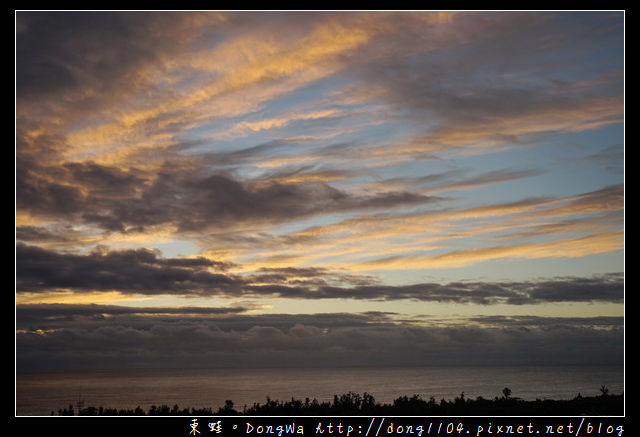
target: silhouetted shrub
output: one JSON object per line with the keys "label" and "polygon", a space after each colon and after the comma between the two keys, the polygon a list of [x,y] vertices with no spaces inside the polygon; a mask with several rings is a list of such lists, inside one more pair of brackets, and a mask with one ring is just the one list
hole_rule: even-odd
{"label": "silhouetted shrub", "polygon": [[[152,405],[147,412],[138,406],[134,410],[99,407],[78,408],[78,415],[89,416],[175,416],[222,415],[226,416],[239,415],[252,416],[256,415],[267,416],[271,415],[288,416],[304,415],[309,416],[376,415],[391,416],[396,415],[419,416],[505,416],[552,415],[567,416],[594,415],[611,416],[624,414],[624,395],[610,395],[607,388],[602,386],[600,396],[584,397],[580,394],[570,400],[543,400],[527,401],[511,396],[511,391],[507,387],[503,391],[503,396],[489,400],[480,396],[475,399],[466,398],[463,392],[452,401],[442,400],[438,403],[432,395],[427,402],[417,394],[399,397],[390,404],[379,404],[371,394],[348,393],[334,396],[333,402],[320,402],[316,399],[307,398],[303,401],[294,399],[284,402],[267,398],[265,404],[255,403],[250,407],[244,406],[241,412],[236,410],[232,400],[227,400],[224,405],[214,412],[211,408],[181,408],[177,405],[170,407],[166,405]],[[58,410],[58,416],[75,415],[73,404],[66,408]]]}

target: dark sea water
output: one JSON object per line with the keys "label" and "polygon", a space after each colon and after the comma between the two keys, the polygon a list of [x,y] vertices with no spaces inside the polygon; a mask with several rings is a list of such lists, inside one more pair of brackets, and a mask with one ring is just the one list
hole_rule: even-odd
{"label": "dark sea water", "polygon": [[474,399],[479,396],[489,399],[502,396],[502,388],[509,387],[513,396],[527,400],[544,399],[572,399],[579,393],[584,396],[600,395],[600,386],[606,386],[611,394],[624,393],[624,367],[585,366],[581,367],[445,367],[290,369],[185,369],[28,373],[16,375],[16,415],[21,416],[45,416],[76,403],[81,399],[85,406],[134,409],[139,406],[146,411],[153,405],[177,405],[181,408],[211,408],[215,411],[228,400],[233,400],[235,409],[241,411],[244,405],[251,406],[255,403],[264,403],[268,397],[274,400],[315,398],[319,401],[331,401],[333,396],[351,392],[372,394],[379,403],[391,403],[400,396],[417,394],[426,400],[430,398],[452,400],[463,392],[465,397]]}

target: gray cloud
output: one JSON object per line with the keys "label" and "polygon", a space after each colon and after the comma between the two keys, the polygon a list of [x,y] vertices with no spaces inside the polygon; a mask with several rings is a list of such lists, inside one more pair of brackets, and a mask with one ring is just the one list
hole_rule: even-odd
{"label": "gray cloud", "polygon": [[264,283],[277,284],[289,286],[311,288],[315,289],[332,285],[351,286],[367,286],[379,282],[376,278],[369,275],[360,275],[334,271],[324,268],[311,267],[303,268],[286,267],[284,268],[262,268],[257,272],[246,277],[248,283]]}
{"label": "gray cloud", "polygon": [[[205,172],[212,165],[230,165],[282,150],[296,142],[275,140],[236,151],[211,153],[199,156],[186,167],[180,157],[181,145],[168,150],[165,165],[158,175],[147,175],[135,167],[118,168],[90,163],[44,166],[43,151],[53,155],[65,148],[64,139],[44,136],[27,139],[24,133],[32,123],[44,123],[40,110],[29,111],[30,121],[19,113],[16,175],[17,209],[96,225],[107,231],[140,231],[151,225],[173,224],[183,231],[213,229],[256,220],[278,222],[325,213],[427,204],[437,199],[401,191],[366,197],[352,194],[323,183],[277,183],[278,177],[293,173],[274,174],[272,184],[268,177],[257,180],[242,180],[229,174]],[[341,60],[343,74],[359,79],[359,85],[383,89],[387,104],[423,123],[425,117],[437,123],[425,133],[427,140],[453,128],[460,131],[465,126],[561,107],[572,108],[589,97],[581,88],[567,88],[565,82],[551,87],[561,78],[552,78],[531,86],[505,79],[536,66],[548,49],[587,44],[589,16],[581,16],[579,21],[565,17],[572,26],[571,40],[531,37],[565,16],[549,14],[460,14],[448,24],[433,26],[433,32],[425,32],[421,14],[386,14],[383,21],[404,31],[378,33],[373,42]],[[19,12],[16,17],[17,86],[18,104],[31,104],[30,96],[37,95],[36,103],[55,102],[53,111],[85,111],[90,103],[79,100],[115,100],[120,93],[131,95],[137,84],[137,68],[161,63],[204,32],[216,43],[218,32],[256,25],[261,15],[227,14],[224,22],[216,20],[216,14],[172,13]],[[461,182],[452,181],[452,187],[463,187],[533,176],[533,172],[494,172]],[[348,24],[349,15],[297,14],[308,23],[318,23],[330,17]],[[610,22],[599,17],[608,26],[606,42],[614,45],[618,36],[615,17]],[[286,14],[277,14],[259,22],[266,29],[275,29]],[[308,26],[287,19],[289,32],[308,32]],[[431,49],[443,46],[469,56],[442,57],[442,52]],[[328,156],[354,144],[341,144],[324,149]],[[502,42],[501,50],[489,52],[487,42]],[[333,169],[334,173],[348,175],[347,171]],[[311,171],[302,167],[293,171]],[[65,100],[56,98],[64,92]]]}
{"label": "gray cloud", "polygon": [[[173,175],[162,175],[142,197],[142,203],[137,204],[157,212],[154,217],[173,212],[174,219],[183,230],[191,230],[240,221],[285,221],[295,217],[302,217],[333,212],[381,208],[404,205],[431,203],[435,198],[404,192],[391,193],[367,197],[355,196],[322,183],[287,184],[283,183],[274,183],[255,185],[250,182],[244,183],[224,175],[217,174],[194,179],[181,180]],[[135,221],[138,216],[135,203],[129,213],[121,219],[128,222]],[[178,203],[175,196],[182,196]]]}
{"label": "gray cloud", "polygon": [[223,272],[231,265],[202,258],[162,258],[158,252],[144,249],[117,251],[99,248],[85,255],[60,253],[20,243],[16,247],[16,278],[17,292],[40,292],[67,289],[75,291],[120,291],[124,293],[159,294],[167,293],[183,296],[244,296],[281,297],[307,299],[409,300],[489,305],[494,304],[520,305],[553,302],[624,302],[624,274],[615,273],[584,278],[578,277],[557,278],[531,281],[425,283],[395,286],[379,284],[372,278],[365,275],[355,275],[314,268],[296,268],[266,269],[251,275],[242,276]]}
{"label": "gray cloud", "polygon": [[[21,104],[56,100],[66,110],[96,108],[106,101],[111,101],[125,90],[134,90],[141,80],[135,71],[142,66],[160,62],[164,56],[174,54],[198,32],[197,19],[198,14],[145,12],[91,11],[66,12],[17,11],[16,16],[16,72],[16,94]],[[65,99],[59,99],[64,94]]]}
{"label": "gray cloud", "polygon": [[593,317],[555,317],[523,316],[486,316],[470,317],[466,320],[470,323],[476,323],[482,326],[489,326],[507,328],[522,328],[526,329],[535,328],[542,329],[573,328],[598,327],[612,329],[619,329],[624,327],[624,317],[605,316]]}
{"label": "gray cloud", "polygon": [[[396,47],[394,43],[403,38],[413,38],[412,43],[401,46],[423,51],[421,56],[413,56],[402,50],[366,60],[347,71],[362,81],[363,88],[384,89],[382,97],[394,110],[396,115],[420,124],[423,133],[415,137],[416,152],[422,147],[425,152],[441,152],[464,143],[486,142],[511,146],[532,144],[549,131],[563,129],[548,122],[562,112],[583,113],[597,101],[594,97],[610,96],[619,109],[615,114],[591,114],[591,121],[623,122],[623,80],[607,73],[621,73],[624,67],[622,62],[607,64],[608,72],[588,58],[597,43],[614,54],[623,48],[623,22],[619,16],[594,14],[503,13],[459,14],[450,25],[441,26],[440,32],[412,34],[410,26],[402,35],[383,35],[378,42],[380,46]],[[508,128],[530,118],[536,119],[530,129],[514,130]],[[452,138],[469,132],[470,138],[459,143]],[[492,126],[490,131],[483,130],[487,126]]]}
{"label": "gray cloud", "polygon": [[39,226],[31,226],[28,225],[24,226],[16,226],[16,240],[24,242],[30,242],[34,241],[39,242],[45,242],[56,241],[58,242],[73,241],[73,238],[68,234],[73,234],[73,230],[69,229],[70,228],[53,230]]}
{"label": "gray cloud", "polygon": [[514,171],[516,170],[498,170],[485,173],[472,177],[459,180],[446,185],[433,187],[439,190],[446,190],[470,188],[492,184],[500,183],[539,175],[543,173],[542,171],[532,170]]}
{"label": "gray cloud", "polygon": [[149,226],[174,223],[181,231],[194,231],[226,227],[245,222],[284,222],[298,218],[330,213],[429,204],[439,198],[399,191],[367,196],[352,194],[321,182],[279,182],[280,178],[294,173],[273,175],[255,180],[241,180],[227,173],[212,173],[206,170],[204,161],[191,160],[187,163],[169,155],[157,174],[151,175],[133,168],[124,169],[93,163],[69,163],[62,166],[46,166],[40,163],[38,149],[31,147],[18,149],[16,172],[16,205],[19,210],[97,225],[106,231],[140,231]]}
{"label": "gray cloud", "polygon": [[94,329],[98,327],[124,325],[146,330],[153,326],[165,325],[170,326],[210,326],[229,331],[244,331],[256,326],[268,326],[283,330],[287,330],[299,324],[310,325],[323,329],[334,327],[357,327],[379,325],[388,325],[396,314],[375,312],[363,313],[282,314],[248,314],[253,309],[249,306],[217,307],[129,307],[112,305],[56,304],[18,304],[15,309],[18,315],[17,330],[47,330],[73,327],[87,329]]}
{"label": "gray cloud", "polygon": [[[170,119],[183,109],[170,109],[139,124],[140,132],[174,135],[175,146],[157,152],[152,166],[140,155],[117,166],[92,162],[65,163],[65,151],[80,151],[84,144],[67,144],[63,133],[94,126],[135,110],[138,91],[152,105],[168,97],[162,84],[146,82],[146,74],[174,59],[205,31],[210,49],[231,29],[278,30],[293,42],[327,18],[376,26],[373,40],[333,59],[342,79],[357,79],[350,88],[384,102],[384,115],[414,122],[419,130],[407,153],[431,158],[459,141],[450,134],[471,134],[472,141],[488,140],[503,145],[531,144],[547,130],[564,128],[551,122],[557,111],[580,116],[594,101],[603,107],[577,121],[585,125],[616,122],[622,113],[623,57],[611,58],[604,68],[588,61],[595,49],[620,54],[624,46],[621,15],[505,14],[463,14],[440,26],[421,21],[420,14],[390,14],[373,23],[357,15],[299,14],[283,29],[282,15],[227,14],[222,22],[212,13],[201,23],[202,14],[106,12],[20,12],[16,13],[16,211],[52,221],[49,225],[16,227],[16,293],[120,291],[125,294],[364,300],[405,300],[485,305],[516,305],[573,302],[624,302],[624,275],[620,273],[583,278],[571,277],[527,281],[426,283],[397,286],[382,285],[371,277],[313,268],[263,269],[246,276],[231,273],[231,265],[202,258],[167,258],[147,249],[64,253],[24,243],[78,242],[80,228],[99,228],[95,233],[142,231],[157,225],[170,225],[192,236],[203,230],[249,240],[258,237],[231,233],[236,224],[278,223],[330,213],[393,209],[428,205],[440,199],[403,191],[367,196],[340,190],[326,183],[289,183],[286,177],[332,171],[332,176],[354,176],[354,168],[296,167],[250,179],[215,170],[250,163],[253,158],[283,158],[293,151],[307,153],[315,146],[318,158],[366,158],[371,144],[357,141],[327,145],[277,140],[235,151],[184,156],[203,139],[181,140],[176,137],[188,125]],[[437,325],[391,313],[291,315],[281,314],[249,316],[249,305],[224,308],[129,308],[99,305],[17,305],[16,362],[19,370],[94,367],[287,365],[542,364],[621,363],[624,351],[622,318],[477,317],[468,319],[469,325]],[[537,175],[534,171],[503,170],[466,178],[460,173],[448,172],[402,182],[462,188]],[[624,187],[620,185],[573,197],[555,214],[600,211],[624,206]],[[611,166],[623,156],[617,146],[586,158]],[[324,120],[296,121],[296,128],[326,127]],[[397,139],[380,138],[378,143],[396,145]],[[508,129],[520,120],[524,120],[522,131]],[[511,205],[539,202],[525,199]],[[263,82],[275,80],[265,73]]]}
{"label": "gray cloud", "polygon": [[500,183],[529,177],[538,176],[544,172],[536,170],[522,170],[520,171],[508,169],[497,170],[484,173],[474,176],[464,177],[463,172],[457,169],[453,169],[446,172],[434,174],[413,178],[394,178],[381,181],[380,184],[389,183],[400,183],[412,186],[422,186],[427,187],[427,191],[443,191],[473,188],[481,186]]}
{"label": "gray cloud", "polygon": [[[514,317],[508,319],[475,317],[472,324],[417,326],[393,322],[394,314],[364,313],[359,314],[247,315],[237,314],[242,308],[218,309],[144,309],[123,309],[119,307],[21,305],[17,309],[23,318],[30,321],[32,328],[19,331],[16,338],[18,368],[22,370],[43,368],[130,367],[187,366],[236,367],[249,366],[257,361],[267,365],[294,366],[395,365],[457,365],[580,364],[618,364],[622,362],[623,327],[620,318],[548,318]],[[110,317],[98,318],[88,316],[99,313]],[[190,312],[193,317],[185,317],[184,312]]]}
{"label": "gray cloud", "polygon": [[257,286],[247,285],[247,289],[260,294],[273,294],[280,297],[299,298],[341,298],[371,300],[410,300],[488,305],[493,304],[508,304],[513,305],[536,304],[548,302],[581,302],[600,301],[621,303],[624,298],[624,278],[622,274],[610,274],[586,278],[559,278],[546,280],[515,282],[455,282],[443,284],[433,283],[424,283],[398,286],[380,285],[359,285],[348,288],[332,286],[321,286],[313,289],[302,286],[264,285]]}
{"label": "gray cloud", "polygon": [[607,171],[617,174],[622,174],[624,170],[624,144],[620,143],[618,144],[613,144],[597,152],[588,155],[583,158],[584,160],[594,162],[606,168]]}
{"label": "gray cloud", "polygon": [[167,292],[188,295],[224,293],[233,293],[241,283],[232,277],[221,273],[211,273],[208,269],[227,268],[226,264],[200,258],[180,259],[162,258],[154,251],[143,249],[108,252],[97,250],[86,255],[60,254],[33,246],[18,244],[16,248],[16,273],[17,291],[22,292],[36,292],[63,289],[71,289],[77,291],[103,291],[116,290],[128,293],[154,294]]}

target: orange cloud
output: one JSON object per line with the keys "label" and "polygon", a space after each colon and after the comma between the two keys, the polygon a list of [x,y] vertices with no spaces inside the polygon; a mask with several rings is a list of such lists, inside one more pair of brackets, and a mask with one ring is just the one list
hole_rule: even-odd
{"label": "orange cloud", "polygon": [[594,234],[579,238],[558,240],[550,242],[502,246],[483,247],[471,249],[462,249],[431,257],[413,257],[409,256],[395,257],[362,263],[351,267],[357,270],[380,269],[438,269],[463,267],[495,259],[526,259],[549,258],[572,258],[621,250],[624,246],[624,233],[620,231],[613,231],[608,233]]}

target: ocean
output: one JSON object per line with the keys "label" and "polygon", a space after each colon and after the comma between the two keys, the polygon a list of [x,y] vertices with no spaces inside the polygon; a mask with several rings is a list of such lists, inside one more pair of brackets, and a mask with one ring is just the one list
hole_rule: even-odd
{"label": "ocean", "polygon": [[607,387],[612,395],[624,393],[624,371],[622,366],[584,366],[580,367],[421,367],[399,368],[324,368],[282,369],[169,369],[23,373],[16,374],[16,416],[47,416],[71,405],[76,406],[80,400],[85,406],[134,409],[139,406],[146,411],[153,405],[177,405],[181,408],[210,408],[215,411],[224,405],[226,400],[233,400],[235,410],[258,403],[265,403],[268,396],[271,400],[316,399],[321,402],[333,400],[333,396],[350,392],[373,395],[377,402],[388,403],[401,396],[419,395],[426,400],[430,398],[452,400],[463,392],[465,397],[473,399],[479,396],[489,399],[502,396],[502,388],[509,387],[512,396],[527,400],[544,399],[573,399],[576,395],[589,396],[599,395],[601,386]]}

